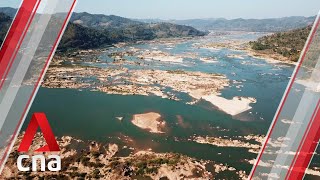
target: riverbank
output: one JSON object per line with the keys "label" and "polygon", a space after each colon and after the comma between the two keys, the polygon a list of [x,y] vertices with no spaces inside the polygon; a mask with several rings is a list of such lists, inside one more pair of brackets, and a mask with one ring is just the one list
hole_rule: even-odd
{"label": "riverbank", "polygon": [[203,137],[199,136],[197,137],[193,137],[193,141],[202,144],[208,144],[219,147],[227,147],[244,148],[248,149],[248,152],[258,154],[259,152],[265,137],[261,135],[246,135],[248,136],[241,137],[237,137],[237,139],[233,138],[225,139],[227,138],[221,137]]}
{"label": "riverbank", "polygon": [[[137,179],[146,178],[158,180],[163,179],[197,179],[201,180],[212,179],[220,173],[227,170],[224,164],[216,164],[210,161],[199,160],[183,155],[175,153],[160,153],[144,150],[132,153],[127,156],[118,156],[117,154],[121,149],[129,147],[124,146],[122,147],[116,144],[102,143],[91,141],[86,142],[69,136],[65,136],[57,139],[61,150],[59,153],[55,153],[61,157],[61,171],[57,172],[51,172],[49,171],[41,173],[33,172],[19,172],[16,166],[16,157],[20,154],[17,149],[22,139],[23,134],[20,134],[15,144],[0,178],[5,180],[13,177],[20,178],[42,178],[49,179],[53,178],[60,179],[75,179],[79,178],[88,179]],[[31,149],[39,148],[45,142],[40,133],[37,133],[34,141],[37,145]],[[242,171],[229,166],[230,171],[234,172],[240,179],[244,179],[248,176]],[[207,168],[210,167],[216,171],[209,172]],[[43,153],[45,157],[54,153]],[[31,163],[28,158],[25,163]],[[82,148],[73,148],[75,147],[84,147]]]}
{"label": "riverbank", "polygon": [[[130,70],[126,68],[115,69],[107,68],[103,69],[99,68],[70,66],[71,67],[55,67],[49,68],[44,82],[42,87],[54,88],[89,89],[93,91],[100,91],[109,94],[132,95],[157,96],[168,99],[180,101],[177,93],[186,93],[195,100],[186,102],[188,104],[195,104],[201,100],[205,100],[228,114],[234,116],[243,112],[251,109],[250,104],[257,102],[254,98],[242,97],[235,97],[232,99],[226,99],[219,96],[220,91],[229,85],[229,81],[225,76],[217,74],[211,74],[199,72],[190,72],[177,70],[175,71],[151,70]],[[172,90],[167,90],[168,87]]]}
{"label": "riverbank", "polygon": [[182,101],[178,96],[182,93],[189,95],[193,100],[185,102],[188,104],[193,104],[201,100],[205,100],[216,106],[221,110],[231,115],[235,115],[250,109],[249,103],[256,103],[250,98],[241,97],[230,100],[219,97],[220,91],[229,86],[229,80],[223,75],[213,73],[191,72],[180,70],[152,70],[120,68],[103,68],[80,66],[73,65],[69,66],[64,66],[56,62],[55,65],[50,67],[47,72],[46,77],[42,85],[43,87],[52,88],[88,89],[92,91],[99,91],[109,94],[132,95],[156,96],[177,101]]}
{"label": "riverbank", "polygon": [[[283,56],[272,51],[261,51],[253,50],[250,46],[248,41],[233,40],[229,40],[229,41],[222,42],[210,43],[200,46],[199,48],[211,49],[212,50],[218,50],[226,48],[231,49],[236,51],[240,51],[245,52],[248,56],[256,58],[265,60],[270,63],[284,63],[294,65],[296,64],[296,62],[290,61],[289,58]],[[235,54],[231,54],[227,56],[231,58],[244,59],[243,56],[242,56]]]}

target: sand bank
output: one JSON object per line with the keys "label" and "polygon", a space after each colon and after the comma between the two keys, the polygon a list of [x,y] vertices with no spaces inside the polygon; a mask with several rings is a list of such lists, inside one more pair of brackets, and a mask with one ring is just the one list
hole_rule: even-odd
{"label": "sand bank", "polygon": [[[220,42],[210,43],[199,47],[201,48],[217,50],[225,48],[230,49],[236,51],[240,51],[244,52],[249,56],[256,58],[265,60],[269,63],[277,63],[296,64],[296,62],[289,61],[289,59],[279,54],[270,52],[258,51],[253,50],[250,46],[248,42],[249,41],[239,40],[232,40],[224,42]],[[244,59],[244,57],[243,56],[233,55],[228,55],[228,57],[233,58]]]}
{"label": "sand bank", "polygon": [[233,99],[227,99],[219,96],[219,94],[216,94],[204,95],[198,91],[195,91],[189,94],[196,99],[201,99],[209,102],[213,105],[217,107],[222,111],[233,116],[237,115],[241,113],[251,109],[252,107],[249,105],[252,103],[256,103],[256,99],[249,97],[233,97]]}
{"label": "sand bank", "polygon": [[201,61],[205,63],[217,63],[217,59],[215,58],[211,58],[201,57],[200,60]]}
{"label": "sand bank", "polygon": [[216,95],[210,95],[208,96],[203,96],[202,98],[207,101],[218,107],[221,110],[233,116],[234,116],[241,113],[251,109],[252,107],[249,105],[252,103],[256,103],[256,99],[252,98],[240,97],[234,97],[231,100],[220,97]]}
{"label": "sand bank", "polygon": [[[207,137],[209,136],[204,137],[198,136],[199,137],[194,137],[194,142],[196,142],[202,144],[208,144],[219,147],[226,147],[243,148],[247,148],[249,153],[258,153],[262,144],[263,139],[264,141],[264,136],[258,136],[260,135],[252,136],[254,135],[251,135],[242,137],[241,136],[234,139],[228,138],[230,139],[219,137]],[[254,141],[257,143],[252,143]]]}
{"label": "sand bank", "polygon": [[136,126],[142,129],[145,129],[152,133],[165,133],[161,131],[161,126],[162,128],[165,124],[165,122],[161,120],[160,121],[161,116],[160,114],[152,112],[148,112],[150,113],[140,114],[138,114],[134,115],[132,120],[131,122]]}
{"label": "sand bank", "polygon": [[182,57],[170,55],[169,53],[164,52],[156,50],[154,51],[148,51],[148,50],[144,52],[139,56],[137,56],[141,59],[150,60],[154,60],[164,62],[183,63],[183,59]]}

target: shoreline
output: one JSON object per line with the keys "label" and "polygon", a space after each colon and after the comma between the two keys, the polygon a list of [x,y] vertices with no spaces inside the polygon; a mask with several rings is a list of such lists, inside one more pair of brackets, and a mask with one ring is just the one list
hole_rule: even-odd
{"label": "shoreline", "polygon": [[[127,149],[129,147],[111,143],[101,143],[93,141],[84,141],[76,139],[70,136],[64,136],[57,139],[60,147],[61,151],[57,153],[50,152],[42,154],[45,156],[56,154],[60,156],[62,164],[60,172],[51,172],[49,171],[44,173],[32,172],[19,172],[16,163],[16,156],[20,154],[17,150],[22,139],[23,133],[20,133],[16,142],[0,177],[2,179],[10,179],[11,177],[15,177],[24,179],[24,177],[46,179],[78,179],[122,179],[126,180],[144,178],[160,179],[163,178],[175,179],[193,177],[200,180],[211,179],[213,178],[213,173],[205,166],[209,161],[200,160],[178,153],[160,153],[149,150],[138,150],[137,152],[133,152],[126,156],[120,156],[116,154],[123,148]],[[37,133],[33,142],[40,145],[45,143],[40,133]],[[78,147],[80,146],[85,148],[83,149],[74,149],[74,147]],[[31,164],[31,159],[27,159],[26,162]],[[39,147],[39,146],[32,148],[35,149]]]}
{"label": "shoreline", "polygon": [[[53,88],[87,89],[93,91],[99,91],[108,94],[131,95],[156,96],[166,99],[178,101],[183,101],[177,97],[179,93],[184,93],[190,96],[193,100],[184,102],[187,104],[191,104],[195,101],[200,101],[204,97],[217,94],[226,87],[230,85],[229,79],[224,76],[219,74],[173,70],[129,70],[125,68],[117,69],[105,69],[89,67],[74,67],[72,66],[68,67],[50,67],[44,81],[41,87]],[[170,87],[170,91],[166,89]]]}
{"label": "shoreline", "polygon": [[[144,150],[140,149],[127,155],[123,156],[117,154],[123,149],[132,149],[125,144],[121,145],[110,142],[85,141],[69,136],[58,137],[57,140],[61,150],[58,154],[61,158],[62,162],[62,169],[58,172],[47,172],[43,173],[31,172],[18,172],[16,165],[16,158],[19,154],[17,150],[24,134],[23,131],[18,137],[14,145],[2,174],[0,176],[1,179],[9,179],[14,176],[20,178],[26,177],[35,178],[56,178],[73,179],[77,178],[114,179],[124,179],[124,180],[144,178],[159,179],[163,178],[174,179],[198,179],[200,180],[213,179],[227,173],[231,173],[236,177],[240,179],[248,179],[248,173],[242,169],[235,168],[235,166],[217,161],[197,159],[189,156],[178,153],[166,152],[155,152],[151,150]],[[249,135],[245,136],[238,136],[233,138],[201,136],[194,136],[191,141],[199,144],[233,148],[245,148],[249,152],[254,154],[258,153],[265,137],[260,135]],[[34,141],[37,146],[32,146],[32,150],[36,149],[45,143],[41,133],[37,133],[35,137]],[[319,168],[308,168],[306,173],[320,176]],[[242,160],[249,165],[254,163],[255,160],[246,159]],[[46,156],[57,153],[49,152],[42,155]],[[74,148],[82,146],[80,150]],[[25,162],[31,163],[30,159]]]}
{"label": "shoreline", "polygon": [[[107,94],[130,95],[155,96],[176,101],[182,101],[183,103],[192,105],[202,100],[206,101],[219,110],[229,115],[234,116],[252,109],[251,104],[256,103],[256,99],[252,97],[245,97],[235,96],[229,99],[220,96],[223,89],[230,86],[231,82],[225,75],[204,72],[184,70],[173,70],[153,69],[150,65],[151,61],[158,61],[164,66],[168,66],[176,64],[183,64],[185,58],[197,58],[204,63],[217,63],[218,59],[214,57],[203,57],[195,53],[191,54],[177,55],[160,50],[156,47],[147,50],[143,50],[129,45],[128,49],[112,52],[107,56],[112,59],[105,62],[101,62],[95,57],[89,55],[95,55],[100,51],[82,51],[78,53],[79,57],[75,56],[71,57],[64,61],[62,57],[53,62],[55,66],[50,67],[43,83],[41,87],[58,88],[87,89],[91,91],[99,91]],[[201,46],[201,43],[191,45],[195,48],[228,48],[238,51],[246,52],[248,56],[253,56],[256,58],[264,59],[268,63],[288,63],[286,62],[272,59],[264,57],[260,57],[251,50],[249,52],[246,41],[231,40],[233,41],[214,43]],[[181,39],[176,42],[173,38],[164,40],[150,41],[156,43],[163,43],[168,46],[173,47],[179,43]],[[104,67],[95,67],[90,65],[78,66],[72,65],[73,62],[80,63],[83,61],[90,64],[96,61]],[[230,53],[227,57],[232,58],[244,59],[246,55]],[[193,100],[185,100],[180,98],[182,93],[189,96]],[[126,56],[134,56],[138,59],[133,62],[126,59]],[[65,67],[62,63],[71,61],[71,65]],[[120,44],[119,47],[127,46],[125,44]],[[107,52],[104,49],[100,52]],[[112,66],[108,67],[109,63]]]}
{"label": "shoreline", "polygon": [[[248,49],[243,51],[246,52],[248,56],[258,59],[261,59],[267,61],[269,63],[276,64],[281,63],[291,65],[297,65],[298,62],[296,62],[290,61],[280,55],[276,54],[266,54],[259,52],[256,51],[251,49]],[[282,58],[284,59],[280,60],[278,60]]]}
{"label": "shoreline", "polygon": [[[239,41],[233,40],[232,41],[213,43],[207,44],[203,46],[200,46],[200,48],[216,50],[218,50],[226,48],[230,49],[234,51],[240,51],[244,52],[249,56],[257,59],[261,59],[266,61],[269,63],[277,64],[278,63],[282,63],[291,65],[295,65],[298,63],[289,60],[286,58],[280,55],[275,53],[271,54],[268,54],[251,49],[249,45],[248,46],[248,41]],[[243,59],[243,57],[236,55],[229,55],[229,57],[233,57],[241,59]]]}
{"label": "shoreline", "polygon": [[209,102],[215,106],[219,109],[228,114],[232,116],[235,116],[251,109],[253,108],[249,105],[255,103],[258,101],[254,98],[250,97],[233,97],[233,99],[228,99],[215,95],[211,95],[207,96],[201,97],[205,100]]}
{"label": "shoreline", "polygon": [[151,133],[164,134],[162,133],[166,133],[161,130],[166,124],[167,123],[163,120],[161,120],[161,115],[157,113],[153,112],[148,112],[150,113],[138,114],[133,115],[133,117],[131,121],[133,125],[134,125],[144,130],[146,130]]}

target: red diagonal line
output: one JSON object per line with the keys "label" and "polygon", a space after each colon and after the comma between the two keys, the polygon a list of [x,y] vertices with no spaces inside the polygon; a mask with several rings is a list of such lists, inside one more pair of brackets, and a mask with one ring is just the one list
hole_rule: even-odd
{"label": "red diagonal line", "polygon": [[36,12],[39,6],[41,0],[40,1],[36,0],[26,0],[22,3],[21,7],[18,12],[16,18],[15,18],[7,36],[4,42],[0,52],[0,91],[2,87],[8,74],[10,69],[23,41],[28,30],[30,26]]}
{"label": "red diagonal line", "polygon": [[299,145],[293,160],[290,166],[286,176],[285,179],[289,179],[288,178],[292,170],[293,165],[295,164],[299,153],[301,151],[303,143],[305,142],[306,138],[311,138],[307,136],[307,134],[311,128],[312,127],[311,124],[313,123],[313,119],[314,121],[318,108],[319,110],[320,101],[320,100],[319,100],[315,109],[315,110],[312,115],[311,119],[308,124],[301,141],[299,144]]}
{"label": "red diagonal line", "polygon": [[287,180],[295,180],[302,179],[309,163],[311,160],[312,155],[314,152],[316,147],[319,140],[320,116],[319,106],[320,104],[320,99],[316,108],[313,114],[313,118],[309,121],[312,122],[309,131],[307,128],[306,139],[302,142],[301,149],[296,153],[295,157],[297,155],[295,163],[293,164],[292,171],[290,168],[287,175],[288,176]]}
{"label": "red diagonal line", "polygon": [[29,107],[37,89],[38,89],[40,81],[42,78],[47,67],[49,62],[53,55],[53,53],[57,46],[60,39],[67,24],[67,22],[71,15],[72,11],[73,10],[77,0],[74,0],[69,12],[60,31],[58,36],[52,48],[49,56],[48,56],[46,64],[42,71],[41,75],[38,80],[38,81],[33,90],[32,94],[29,99],[27,104],[24,110],[17,126],[12,136],[4,153],[3,157],[0,162],[0,165],[4,163],[5,158],[8,154],[8,152],[15,138],[23,120],[24,120],[25,113],[26,114]]}
{"label": "red diagonal line", "polygon": [[288,89],[284,96],[284,98],[277,113],[271,126],[271,128],[266,138],[266,140],[262,147],[261,153],[258,155],[257,160],[254,166],[250,176],[249,179],[252,180],[254,174],[256,170],[261,159],[263,153],[270,139],[272,133],[280,115],[282,111],[284,105],[288,97],[290,91],[298,73],[301,67],[301,66],[305,59],[306,54],[308,51],[310,47],[312,41],[319,26],[319,20],[318,18],[316,23],[315,21],[315,27],[312,32],[311,36],[309,40],[301,58],[301,60],[297,66],[297,70],[296,70],[288,87]]}

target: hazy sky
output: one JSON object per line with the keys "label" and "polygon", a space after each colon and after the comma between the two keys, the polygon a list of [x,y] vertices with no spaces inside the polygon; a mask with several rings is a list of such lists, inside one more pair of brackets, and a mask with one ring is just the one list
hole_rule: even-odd
{"label": "hazy sky", "polygon": [[[312,16],[317,14],[320,9],[320,0],[79,0],[75,11],[80,12],[85,11],[91,13],[105,14],[109,15],[111,14],[131,18],[142,18],[179,19],[204,18],[218,18],[222,17],[230,19],[237,18],[266,18],[292,16]],[[0,0],[0,7],[9,6],[14,7],[18,7],[20,3],[20,0]]]}

